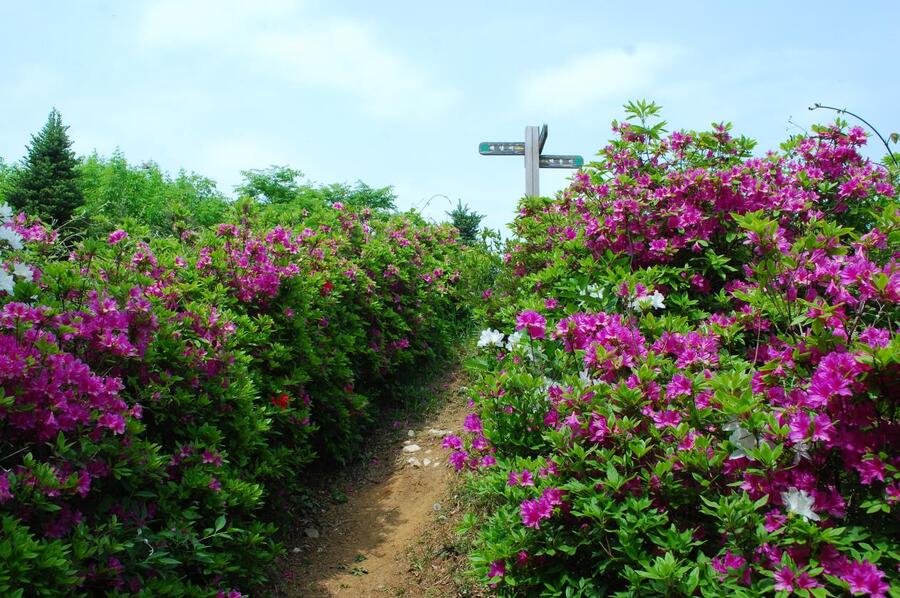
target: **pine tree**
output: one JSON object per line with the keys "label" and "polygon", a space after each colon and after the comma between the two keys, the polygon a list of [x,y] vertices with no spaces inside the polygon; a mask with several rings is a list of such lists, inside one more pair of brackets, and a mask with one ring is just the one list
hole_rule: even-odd
{"label": "pine tree", "polygon": [[480,223],[485,216],[478,213],[470,209],[468,205],[464,205],[459,198],[457,205],[452,212],[445,212],[451,218],[451,222],[459,231],[461,240],[466,243],[473,244],[477,239]]}
{"label": "pine tree", "polygon": [[78,184],[77,159],[71,148],[72,143],[67,134],[68,126],[63,126],[60,113],[54,108],[49,115],[47,123],[37,135],[33,135],[23,166],[18,172],[12,185],[7,200],[10,205],[31,215],[37,216],[63,227],[71,218],[75,210],[85,202]]}

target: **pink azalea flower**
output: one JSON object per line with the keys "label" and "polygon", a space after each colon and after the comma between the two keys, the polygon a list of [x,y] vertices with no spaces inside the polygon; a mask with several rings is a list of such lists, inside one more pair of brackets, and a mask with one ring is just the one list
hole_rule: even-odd
{"label": "pink azalea flower", "polygon": [[463,445],[462,439],[455,435],[448,435],[443,439],[442,444],[443,448],[448,449],[452,449],[457,450],[462,449]]}
{"label": "pink azalea flower", "polygon": [[871,484],[876,480],[884,481],[885,470],[884,465],[878,457],[874,455],[869,459],[858,462],[855,466],[860,475],[860,483],[867,485]]}
{"label": "pink azalea flower", "polygon": [[773,509],[768,512],[765,517],[765,522],[764,526],[766,530],[771,533],[783,527],[787,520],[787,516],[777,509]]}
{"label": "pink azalea flower", "polygon": [[489,567],[488,578],[501,577],[505,575],[505,562],[502,560],[496,560],[491,563]]}
{"label": "pink azalea flower", "polygon": [[690,395],[692,391],[692,381],[688,378],[680,374],[675,374],[666,389],[666,396],[670,399],[685,395]]}
{"label": "pink azalea flower", "polygon": [[4,471],[5,472],[0,472],[0,504],[7,502],[13,498],[10,488],[10,484],[9,480],[8,473]]}
{"label": "pink azalea flower", "polygon": [[556,488],[548,488],[543,491],[541,499],[547,501],[548,504],[552,506],[557,506],[562,504],[563,490]]}
{"label": "pink azalea flower", "polygon": [[774,578],[776,581],[775,590],[792,592],[794,589],[794,584],[796,576],[793,570],[789,567],[783,567],[781,570],[774,573]]}
{"label": "pink azalea flower", "polygon": [[591,419],[588,429],[588,438],[593,442],[603,442],[609,434],[608,426],[606,420],[598,415],[594,415]]}
{"label": "pink azalea flower", "polygon": [[205,449],[202,455],[202,462],[205,464],[212,464],[217,467],[222,466],[222,457],[217,453],[211,452]]}
{"label": "pink azalea flower", "polygon": [[819,587],[822,585],[818,582],[806,572],[802,572],[795,580],[794,584],[796,589],[809,589]]}
{"label": "pink azalea flower", "polygon": [[881,571],[873,564],[865,560],[851,562],[840,577],[848,583],[850,591],[855,595],[866,595],[876,598],[884,598],[890,586],[883,581],[885,574]]}
{"label": "pink azalea flower", "polygon": [[522,521],[525,526],[540,529],[540,522],[542,518],[541,503],[535,499],[529,499],[524,501],[520,505],[520,512]]}
{"label": "pink azalea flower", "polygon": [[456,451],[451,454],[449,458],[449,462],[453,465],[456,471],[461,471],[465,466],[468,455],[465,451]]}
{"label": "pink azalea flower", "polygon": [[482,424],[481,419],[476,413],[471,413],[465,418],[463,428],[465,431],[470,432],[477,433],[482,431]]}
{"label": "pink azalea flower", "polygon": [[900,484],[895,483],[886,487],[885,492],[887,502],[891,504],[895,504],[900,503]]}
{"label": "pink azalea flower", "polygon": [[108,245],[112,246],[116,245],[123,240],[128,238],[129,234],[125,231],[120,229],[112,232],[108,237]]}
{"label": "pink azalea flower", "polygon": [[671,409],[658,412],[650,411],[650,416],[653,421],[656,428],[661,429],[668,427],[677,427],[681,421],[681,416],[677,410]]}
{"label": "pink azalea flower", "polygon": [[532,310],[525,310],[517,318],[516,330],[526,330],[529,335],[532,339],[541,339],[545,338],[546,332],[546,319],[540,314]]}

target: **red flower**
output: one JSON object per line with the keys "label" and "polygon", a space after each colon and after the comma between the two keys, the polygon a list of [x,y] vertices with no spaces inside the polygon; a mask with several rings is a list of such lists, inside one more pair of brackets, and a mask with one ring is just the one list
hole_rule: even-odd
{"label": "red flower", "polygon": [[273,396],[271,400],[273,405],[283,410],[287,408],[291,399],[287,394],[282,394],[278,396]]}
{"label": "red flower", "polygon": [[323,286],[320,292],[321,296],[325,296],[329,295],[332,291],[334,287],[333,283],[330,281],[326,281]]}

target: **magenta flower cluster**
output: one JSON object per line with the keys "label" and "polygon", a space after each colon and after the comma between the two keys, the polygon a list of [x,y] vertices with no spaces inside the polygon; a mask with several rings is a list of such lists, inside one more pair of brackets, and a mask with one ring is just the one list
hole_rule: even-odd
{"label": "magenta flower cluster", "polygon": [[[257,521],[263,507],[277,512],[292,493],[303,492],[307,479],[301,473],[318,453],[343,460],[354,453],[364,421],[369,421],[369,402],[394,376],[448,346],[463,264],[452,228],[346,209],[326,212],[317,228],[259,230],[250,220],[147,243],[121,228],[69,249],[68,259],[61,260],[55,232],[21,215],[8,221],[2,260],[10,260],[0,298],[0,498],[5,531],[21,532],[15,547],[49,557],[60,579],[46,578],[52,593],[130,593],[240,596],[237,585],[257,586],[276,553],[273,524]],[[46,567],[18,561],[15,549],[9,565],[25,579]],[[34,283],[24,303],[22,279]]]}
{"label": "magenta flower cluster", "polygon": [[[649,594],[715,592],[744,587],[750,592],[823,590],[884,598],[898,575],[896,525],[887,523],[900,507],[900,428],[896,407],[900,376],[897,323],[900,313],[900,214],[891,172],[859,155],[866,136],[858,128],[825,127],[764,158],[750,157],[748,144],[720,125],[705,133],[676,133],[661,138],[651,129],[624,122],[614,127],[619,136],[557,199],[523,199],[501,277],[482,309],[487,325],[502,330],[510,313],[536,343],[526,356],[498,347],[495,360],[475,365],[474,411],[495,462],[475,485],[487,496],[503,485],[498,515],[485,521],[477,556],[492,584],[514,575],[518,592],[574,582],[559,572],[577,570],[585,584]],[[653,586],[670,552],[685,571]],[[502,531],[514,515],[528,533]],[[533,475],[526,462],[554,472],[550,476]],[[542,560],[517,558],[518,551],[543,555]],[[457,452],[466,451],[467,440],[453,439]],[[549,324],[536,308],[554,312]]]}

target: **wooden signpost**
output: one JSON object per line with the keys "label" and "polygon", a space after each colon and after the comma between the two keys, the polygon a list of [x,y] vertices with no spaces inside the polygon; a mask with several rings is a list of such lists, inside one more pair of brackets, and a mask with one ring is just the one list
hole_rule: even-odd
{"label": "wooden signpost", "polygon": [[543,155],[542,151],[547,138],[548,128],[545,124],[540,127],[534,126],[526,126],[524,142],[483,142],[479,144],[479,151],[480,155],[524,156],[525,160],[526,196],[539,196],[539,168],[563,168],[574,169],[581,168],[584,164],[584,158],[579,155]]}

